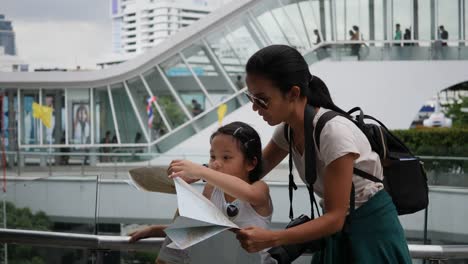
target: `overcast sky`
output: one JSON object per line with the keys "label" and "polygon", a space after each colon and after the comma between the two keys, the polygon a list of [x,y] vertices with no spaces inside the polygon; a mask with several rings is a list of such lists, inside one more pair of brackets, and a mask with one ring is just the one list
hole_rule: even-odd
{"label": "overcast sky", "polygon": [[4,14],[7,20],[11,20],[16,34],[16,43],[18,55],[33,68],[44,67],[60,67],[75,68],[78,64],[82,68],[96,68],[95,63],[102,57],[112,52],[111,33],[110,0],[0,0],[0,14]]}

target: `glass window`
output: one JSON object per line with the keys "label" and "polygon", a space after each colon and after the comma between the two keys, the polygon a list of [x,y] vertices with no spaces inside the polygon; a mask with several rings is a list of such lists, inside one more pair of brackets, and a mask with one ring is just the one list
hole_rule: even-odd
{"label": "glass window", "polygon": [[[52,124],[51,129],[43,126],[43,144],[61,144],[65,143],[65,117],[66,113],[65,106],[65,95],[63,89],[55,90],[47,89],[43,89],[42,94],[42,105],[48,106],[53,108],[53,114],[51,122]],[[68,123],[72,122],[72,120],[69,116]],[[71,134],[70,129],[67,134]]]}
{"label": "glass window", "polygon": [[289,45],[290,41],[287,37],[285,33],[280,26],[277,21],[278,18],[273,16],[272,10],[278,8],[278,5],[276,1],[262,1],[251,10],[253,14],[262,28],[262,30],[266,33],[273,44],[284,44]]}
{"label": "glass window", "polygon": [[[229,95],[234,92],[233,87],[229,84],[224,76],[220,71],[224,69],[218,69],[214,60],[218,58],[212,58],[209,56],[213,53],[208,52],[203,44],[199,43],[195,43],[182,51],[183,54],[191,68],[197,73],[197,76],[202,83],[205,88],[210,96],[212,101],[211,94],[220,94]],[[197,110],[198,105],[197,104],[198,100],[195,98],[190,99],[191,110],[196,112],[201,110]],[[204,97],[202,93],[198,93],[200,98],[199,99],[203,101]],[[213,101],[213,104],[217,104],[219,101]]]}
{"label": "glass window", "polygon": [[[411,39],[413,28],[413,24],[412,20],[413,14],[413,2],[405,0],[393,0],[393,22],[391,26],[392,28],[392,40],[403,40],[405,35],[405,30],[409,30],[410,34],[409,39]],[[400,24],[399,32],[397,32],[397,24]]]}
{"label": "glass window", "polygon": [[21,90],[21,104],[22,108],[21,117],[21,131],[20,136],[21,140],[21,144],[27,144],[25,145],[36,144],[40,144],[40,120],[33,117],[33,109],[32,107],[33,103],[39,103],[39,90]]}
{"label": "glass window", "polygon": [[[272,9],[271,11],[273,16],[274,16],[289,42],[292,46],[301,51],[305,50],[308,45],[304,31],[301,25],[301,17],[295,4],[293,4],[294,0],[286,1],[288,0],[283,0],[282,5]],[[292,19],[294,17],[297,19]]]}
{"label": "glass window", "polygon": [[111,91],[113,103],[119,131],[121,141],[118,143],[127,144],[133,144],[137,133],[141,131],[141,127],[139,123],[130,101],[129,96],[126,91],[124,86],[122,83],[118,83],[111,86]]}
{"label": "glass window", "polygon": [[207,41],[208,45],[228,75],[232,78],[233,82],[237,75],[240,75],[244,73],[245,69],[244,63],[242,58],[238,53],[242,53],[242,50],[247,47],[246,41],[247,42],[255,45],[253,40],[248,34],[245,37],[246,42],[241,43],[237,43],[235,48],[225,37],[225,32],[218,32],[212,34],[207,37]]}
{"label": "glass window", "polygon": [[[384,30],[384,17],[383,0],[374,0],[374,22],[373,20],[374,26],[374,32],[375,40],[384,40],[384,35],[385,37]],[[375,45],[378,46],[378,44]]]}
{"label": "glass window", "polygon": [[[444,35],[448,36],[448,39],[459,40],[459,15],[458,4],[459,0],[437,0],[438,5],[437,9],[438,19],[437,17],[438,24],[436,25],[438,30],[438,39],[445,38]],[[444,26],[444,30],[440,30],[440,26]]]}
{"label": "glass window", "polygon": [[[117,137],[115,131],[115,121],[113,117],[107,87],[102,87],[93,89],[94,93],[94,127],[95,131],[94,135],[94,142],[98,144],[106,144],[117,143]],[[107,132],[107,137],[105,136]]]}
{"label": "glass window", "polygon": [[[171,91],[164,81],[158,70],[154,68],[143,74],[143,77],[146,81],[153,95],[157,97],[157,101],[161,109],[163,115],[164,115],[172,129],[176,128],[184,123],[188,120],[187,116],[181,108],[178,102],[174,97]],[[161,135],[165,134],[169,130],[165,126],[161,119],[158,119],[158,127],[161,127]],[[155,119],[157,118],[155,115]]]}
{"label": "glass window", "polygon": [[368,40],[370,39],[369,18],[369,5],[368,0],[345,0],[346,16],[346,26],[338,30],[338,34],[341,30],[343,33],[346,29],[346,35],[345,39],[350,39],[349,29],[351,31],[355,25],[359,28],[359,39]]}
{"label": "glass window", "polygon": [[[252,54],[259,50],[261,44],[257,42],[261,37],[257,34],[261,34],[255,30],[255,25],[245,17],[244,19],[228,27],[229,31],[222,32],[225,40],[229,47],[224,47],[221,51],[223,52],[223,56],[230,57],[236,56],[241,61],[242,65],[245,65]],[[213,43],[213,39],[209,39],[210,43]],[[259,29],[264,31],[263,27]],[[258,40],[255,41],[254,37]],[[246,69],[242,69],[242,73],[243,71]],[[247,22],[249,24],[246,26]]]}
{"label": "glass window", "polygon": [[[317,42],[317,36],[313,33],[316,29],[320,31],[320,27],[319,26],[320,22],[318,16],[317,17],[318,11],[319,10],[313,10],[313,5],[310,3],[313,1],[298,1],[297,6],[298,4],[298,9],[300,9],[300,13],[302,13],[302,18],[300,19],[304,19],[304,23],[309,37],[312,44],[318,43]],[[319,39],[322,39],[321,35]]]}
{"label": "glass window", "polygon": [[[162,70],[173,87],[179,96],[182,94],[197,93],[203,93],[201,88],[193,76],[192,73],[180,56],[176,55],[161,64],[160,66]],[[204,109],[209,108],[213,106],[205,96],[203,102],[198,102],[201,106],[197,106],[196,110],[188,112],[192,115],[190,116],[195,116],[200,113],[199,107],[203,111]],[[206,69],[202,68],[191,69],[197,77],[204,75]],[[190,103],[191,102],[184,102],[186,109],[194,109]]]}
{"label": "glass window", "polygon": [[[421,40],[431,40],[431,0],[419,0],[418,3],[418,39]],[[428,47],[429,43],[429,42],[425,43],[420,43],[420,45],[422,44]]]}
{"label": "glass window", "polygon": [[[149,136],[151,133],[149,126],[149,118],[147,110],[148,103],[148,99],[150,99],[150,96],[143,83],[140,77],[138,76],[127,81],[127,83],[129,90],[137,109],[138,109],[138,113],[144,125],[144,129]],[[140,136],[133,143],[147,143],[146,137],[143,136],[144,133],[142,131],[138,131]],[[155,111],[152,111],[152,125],[155,120],[153,115]],[[152,110],[155,110],[153,105],[151,103]]]}
{"label": "glass window", "polygon": [[90,97],[90,89],[67,89],[67,95],[68,131],[69,144],[87,144],[91,143],[91,120]]}

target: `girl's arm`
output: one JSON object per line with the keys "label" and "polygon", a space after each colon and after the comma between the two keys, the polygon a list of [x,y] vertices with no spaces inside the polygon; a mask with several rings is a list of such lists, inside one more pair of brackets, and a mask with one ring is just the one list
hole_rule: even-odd
{"label": "girl's arm", "polygon": [[271,231],[255,227],[247,228],[239,231],[237,236],[244,248],[249,252],[256,252],[265,248],[288,244],[302,243],[307,241],[314,240],[331,235],[341,230],[343,226],[349,206],[349,201],[352,183],[352,176],[354,161],[357,157],[357,154],[348,154],[330,163],[325,169],[324,186],[324,195],[325,209],[326,213],[321,217],[298,226],[278,231]]}
{"label": "girl's arm", "polygon": [[263,150],[262,153],[262,167],[263,169],[262,174],[260,178],[262,178],[265,176],[283,160],[288,154],[288,152],[282,149],[272,140],[269,141],[269,142]]}
{"label": "girl's arm", "polygon": [[249,203],[255,207],[260,207],[269,204],[269,190],[267,185],[262,181],[258,181],[252,184],[247,183],[241,179],[231,175],[219,172],[197,164],[191,162],[187,160],[176,160],[171,163],[171,168],[174,173],[169,176],[172,177],[178,177],[183,176],[193,178],[201,178],[208,182],[208,183],[221,189],[226,193],[241,200]]}

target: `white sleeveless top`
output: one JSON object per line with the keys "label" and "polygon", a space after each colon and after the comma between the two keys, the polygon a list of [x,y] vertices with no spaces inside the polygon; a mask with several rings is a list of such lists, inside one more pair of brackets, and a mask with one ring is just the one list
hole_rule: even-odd
{"label": "white sleeveless top", "polygon": [[[233,202],[229,203],[225,200],[224,192],[218,188],[214,187],[210,200],[213,204],[223,212],[230,220],[236,224],[241,228],[252,226],[263,227],[261,228],[268,229],[270,228],[272,213],[268,216],[263,216],[259,215],[251,205],[247,202],[236,199]],[[268,249],[266,249],[259,252],[261,256],[261,264],[273,264],[278,262],[270,257],[272,256],[267,253]],[[227,208],[230,204],[235,205],[238,209],[238,214],[232,218],[227,215]],[[270,206],[273,208],[272,204],[270,199]]]}

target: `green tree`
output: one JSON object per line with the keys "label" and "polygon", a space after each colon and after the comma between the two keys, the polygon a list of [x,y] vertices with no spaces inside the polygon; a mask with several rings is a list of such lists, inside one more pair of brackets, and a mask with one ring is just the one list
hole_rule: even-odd
{"label": "green tree", "polygon": [[174,127],[176,127],[180,125],[186,121],[186,117],[179,105],[175,102],[171,96],[163,96],[158,99],[161,106],[164,110],[167,117]]}
{"label": "green tree", "polygon": [[[8,202],[6,203],[7,219],[7,227],[10,229],[24,229],[46,231],[52,227],[52,223],[44,212],[38,212],[33,214],[29,208],[16,208],[12,203]],[[38,249],[30,246],[9,244],[8,247],[8,255],[9,263],[14,264],[41,264],[45,263]]]}
{"label": "green tree", "polygon": [[462,97],[458,102],[444,106],[446,107],[445,114],[451,118],[452,118],[452,126],[458,128],[468,128],[468,97],[464,96],[466,97]]}

